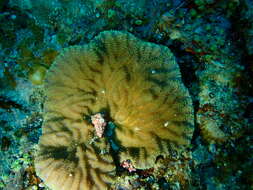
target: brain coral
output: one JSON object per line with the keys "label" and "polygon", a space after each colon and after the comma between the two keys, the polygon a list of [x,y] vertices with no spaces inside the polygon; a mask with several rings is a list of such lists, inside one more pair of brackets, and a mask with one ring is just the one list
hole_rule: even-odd
{"label": "brain coral", "polygon": [[113,179],[115,168],[114,160],[111,155],[109,146],[106,138],[98,138],[93,140],[94,129],[87,117],[106,109],[107,117],[115,124],[115,135],[120,148],[118,155],[120,162],[130,158],[136,168],[150,168],[158,155],[167,153],[170,145],[186,145],[190,142],[193,131],[193,112],[192,103],[188,92],[181,80],[180,70],[170,50],[164,46],[141,41],[129,33],[116,31],[106,31],[101,33],[87,45],[68,48],[56,59],[47,74],[45,84],[47,98],[44,107],[44,114],[43,133],[40,139],[38,155],[35,161],[36,172],[45,181],[47,185],[55,190],[105,189],[109,187]]}

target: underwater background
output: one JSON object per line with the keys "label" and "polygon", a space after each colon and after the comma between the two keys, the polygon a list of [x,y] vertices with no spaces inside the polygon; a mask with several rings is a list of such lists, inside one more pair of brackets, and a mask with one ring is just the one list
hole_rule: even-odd
{"label": "underwater background", "polygon": [[253,0],[247,0],[0,0],[0,190],[50,190],[36,174],[34,163],[43,120],[43,104],[45,100],[44,87],[44,79],[47,71],[62,49],[70,46],[87,44],[102,31],[111,30],[127,31],[142,40],[166,46],[172,51],[180,68],[183,82],[189,91],[194,106],[194,131],[190,146],[183,152],[171,154],[158,159],[152,168],[133,172],[121,169],[111,188],[115,190],[179,190],[183,189],[232,190],[248,190],[253,189],[253,72]]}

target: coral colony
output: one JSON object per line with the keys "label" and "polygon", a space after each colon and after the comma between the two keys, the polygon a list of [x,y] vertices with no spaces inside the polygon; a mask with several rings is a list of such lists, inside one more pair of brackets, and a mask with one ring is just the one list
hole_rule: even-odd
{"label": "coral colony", "polygon": [[[153,167],[157,156],[169,154],[168,146],[174,146],[174,150],[183,150],[185,146],[189,145],[193,131],[193,120],[192,103],[187,90],[182,83],[179,69],[172,54],[168,48],[139,40],[130,33],[118,31],[106,31],[101,33],[87,45],[82,47],[70,47],[59,55],[49,70],[46,77],[46,90],[47,97],[44,107],[44,119],[42,135],[40,138],[38,154],[35,160],[35,166],[37,173],[47,185],[55,190],[61,189],[79,190],[83,187],[94,189],[107,188],[112,184],[115,177],[116,167],[120,166],[131,172],[141,169],[148,169]],[[106,130],[107,124],[100,110],[110,110],[110,117],[115,125],[114,131]],[[54,180],[58,175],[68,180],[62,181]],[[98,138],[93,140],[91,134],[93,130]],[[119,146],[120,150],[113,149],[113,145]],[[106,131],[112,133],[104,138]],[[154,74],[153,70],[162,71]],[[90,116],[90,112],[97,113]],[[142,129],[136,131],[136,127]],[[81,176],[93,176],[87,178]],[[90,120],[86,120],[87,115]],[[71,178],[68,177],[71,172]]]}

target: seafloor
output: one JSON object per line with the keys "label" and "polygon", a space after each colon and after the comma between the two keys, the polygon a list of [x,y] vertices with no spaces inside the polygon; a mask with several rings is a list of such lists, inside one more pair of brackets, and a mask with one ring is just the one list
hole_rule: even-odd
{"label": "seafloor", "polygon": [[47,69],[61,50],[72,45],[82,45],[87,43],[101,31],[113,29],[127,31],[144,40],[167,46],[174,54],[180,67],[184,84],[189,89],[194,105],[195,129],[192,141],[188,151],[180,155],[169,155],[165,158],[160,159],[151,169],[131,173],[126,171],[121,172],[112,188],[116,190],[177,190],[181,189],[236,190],[253,189],[253,123],[253,0],[248,0],[0,0],[0,154],[0,189],[7,190],[41,190],[48,189],[41,179],[36,175],[33,162],[36,151],[36,146],[41,133],[44,95],[43,90],[43,80]]}

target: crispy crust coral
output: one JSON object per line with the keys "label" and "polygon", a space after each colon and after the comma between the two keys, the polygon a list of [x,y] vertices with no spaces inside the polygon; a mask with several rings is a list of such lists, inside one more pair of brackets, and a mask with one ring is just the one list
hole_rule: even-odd
{"label": "crispy crust coral", "polygon": [[100,154],[102,148],[108,151],[108,145],[103,137],[96,142],[91,143],[91,134],[94,133],[94,128],[90,122],[84,119],[105,109],[112,122],[116,125],[115,132],[117,141],[122,148],[119,154],[120,163],[130,158],[136,168],[150,168],[158,155],[167,153],[169,145],[189,145],[193,131],[193,111],[191,99],[187,90],[182,83],[180,71],[170,50],[164,46],[141,41],[129,33],[116,31],[106,31],[101,33],[91,41],[88,45],[68,48],[59,56],[51,67],[46,77],[46,91],[47,99],[45,103],[44,114],[43,134],[39,143],[39,150],[35,165],[39,176],[51,187],[55,190],[60,189],[78,190],[82,188],[87,189],[106,189],[112,181],[112,176],[114,169],[113,160],[109,153]]}

